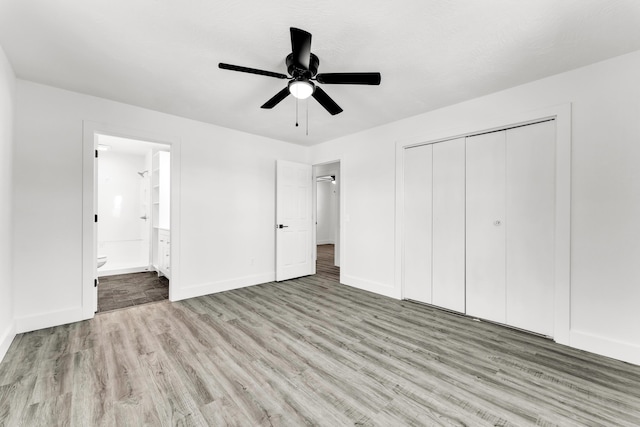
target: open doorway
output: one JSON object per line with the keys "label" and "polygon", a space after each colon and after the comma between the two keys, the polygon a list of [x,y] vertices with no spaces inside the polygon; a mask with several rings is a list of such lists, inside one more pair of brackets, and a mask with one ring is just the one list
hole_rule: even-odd
{"label": "open doorway", "polygon": [[170,145],[100,134],[96,134],[97,146],[97,155],[95,167],[94,192],[97,216],[96,238],[97,266],[97,291],[96,312],[102,312],[169,299],[170,265]]}
{"label": "open doorway", "polygon": [[340,283],[340,161],[313,166],[313,175],[315,179],[315,222],[316,228],[315,232],[316,240],[316,275]]}

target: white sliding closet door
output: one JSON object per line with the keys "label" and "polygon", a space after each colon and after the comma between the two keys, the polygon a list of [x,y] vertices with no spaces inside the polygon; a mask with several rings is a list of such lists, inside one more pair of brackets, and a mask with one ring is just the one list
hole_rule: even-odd
{"label": "white sliding closet door", "polygon": [[506,281],[505,272],[506,264],[505,249],[506,227],[505,210],[505,130],[466,138],[466,311],[469,315],[506,324]]}
{"label": "white sliding closet door", "polygon": [[441,307],[464,313],[465,309],[465,137],[440,143],[433,144],[433,225],[432,304]]}
{"label": "white sliding closet door", "polygon": [[507,324],[553,337],[554,325],[554,278],[555,170],[555,122],[549,121],[532,125],[506,130],[506,210],[507,226],[506,240]]}
{"label": "white sliding closet door", "polygon": [[429,303],[432,301],[431,286],[432,273],[431,269],[432,257],[432,145],[425,145],[406,149],[404,159],[404,223],[403,274],[403,298]]}

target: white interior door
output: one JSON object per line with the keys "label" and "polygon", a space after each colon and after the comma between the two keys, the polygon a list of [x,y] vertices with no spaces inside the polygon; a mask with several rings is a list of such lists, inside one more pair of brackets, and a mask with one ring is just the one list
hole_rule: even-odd
{"label": "white interior door", "polygon": [[506,171],[505,158],[505,130],[466,138],[466,310],[469,315],[506,324],[506,285],[505,270],[506,266],[505,249],[506,226],[505,209],[505,175]]}
{"label": "white interior door", "polygon": [[312,204],[312,166],[304,164],[285,161],[277,161],[276,194],[276,281],[282,281],[315,273],[315,263],[313,259],[312,237],[313,227]]}
{"label": "white interior door", "polygon": [[403,239],[404,243],[403,254],[403,297],[417,301],[428,303],[432,303],[432,170],[432,145],[425,145],[406,149],[404,156],[404,231]]}
{"label": "white interior door", "polygon": [[506,215],[508,222],[506,237],[507,262],[506,267],[507,299],[507,324],[553,337],[554,327],[554,295],[555,283],[554,279],[555,201],[555,121],[549,121],[532,125],[507,130],[506,157]]}
{"label": "white interior door", "polygon": [[433,145],[433,241],[432,304],[437,306],[464,313],[465,309],[465,138],[458,138]]}

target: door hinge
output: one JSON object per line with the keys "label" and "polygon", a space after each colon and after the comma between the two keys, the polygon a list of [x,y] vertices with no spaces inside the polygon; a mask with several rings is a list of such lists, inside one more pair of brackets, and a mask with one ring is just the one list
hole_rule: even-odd
{"label": "door hinge", "polygon": [[98,278],[94,279],[94,287],[97,287],[98,285],[98,279],[96,279]]}
{"label": "door hinge", "polygon": [[95,153],[95,158],[98,158],[98,151],[96,148]]}
{"label": "door hinge", "polygon": [[97,223],[98,221],[98,216],[99,215],[95,214],[94,221],[95,222]]}

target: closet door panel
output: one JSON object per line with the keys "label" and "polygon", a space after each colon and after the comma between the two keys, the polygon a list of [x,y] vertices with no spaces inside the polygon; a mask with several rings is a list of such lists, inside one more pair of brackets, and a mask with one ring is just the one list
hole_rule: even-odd
{"label": "closet door panel", "polygon": [[465,138],[433,144],[433,245],[432,304],[452,310],[464,313],[465,309]]}
{"label": "closet door panel", "polygon": [[554,261],[555,187],[555,122],[550,121],[508,130],[506,148],[506,210],[507,226],[506,238],[507,324],[513,326],[553,337],[554,320]]}
{"label": "closet door panel", "polygon": [[431,303],[431,282],[432,274],[431,270],[432,254],[432,145],[425,145],[404,150],[404,230],[403,239],[404,243],[403,268],[403,297],[410,299],[427,303]]}
{"label": "closet door panel", "polygon": [[466,306],[466,314],[502,323],[506,323],[505,239],[505,132],[502,131],[466,138],[466,261],[467,265]]}

